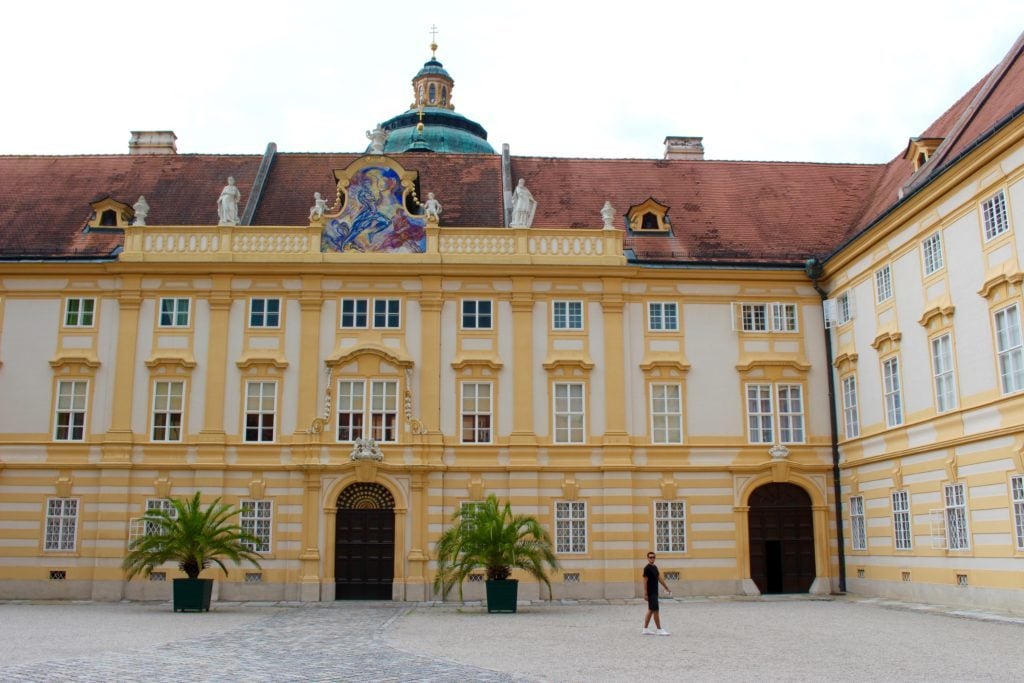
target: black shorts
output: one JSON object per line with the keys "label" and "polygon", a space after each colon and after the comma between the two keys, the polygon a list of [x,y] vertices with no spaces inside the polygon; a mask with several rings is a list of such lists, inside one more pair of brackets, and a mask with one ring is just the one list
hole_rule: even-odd
{"label": "black shorts", "polygon": [[649,595],[648,600],[648,609],[655,612],[659,611],[658,595],[654,594],[655,595]]}

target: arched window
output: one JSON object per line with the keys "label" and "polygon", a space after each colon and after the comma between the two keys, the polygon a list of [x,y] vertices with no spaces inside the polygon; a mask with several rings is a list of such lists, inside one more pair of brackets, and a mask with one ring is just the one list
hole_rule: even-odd
{"label": "arched window", "polygon": [[436,84],[431,83],[428,90],[429,104],[435,104],[436,102],[437,91],[436,90]]}
{"label": "arched window", "polygon": [[447,101],[448,95],[446,86],[442,86],[441,93],[441,106],[447,106]]}

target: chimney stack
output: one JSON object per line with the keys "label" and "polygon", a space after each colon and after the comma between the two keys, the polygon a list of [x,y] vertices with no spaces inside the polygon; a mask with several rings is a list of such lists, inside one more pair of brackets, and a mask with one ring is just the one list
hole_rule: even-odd
{"label": "chimney stack", "polygon": [[664,159],[669,160],[693,160],[695,161],[704,160],[704,148],[702,142],[703,137],[689,136],[667,136],[664,141],[665,146]]}
{"label": "chimney stack", "polygon": [[129,146],[129,155],[161,155],[177,154],[176,143],[177,135],[172,131],[132,131]]}

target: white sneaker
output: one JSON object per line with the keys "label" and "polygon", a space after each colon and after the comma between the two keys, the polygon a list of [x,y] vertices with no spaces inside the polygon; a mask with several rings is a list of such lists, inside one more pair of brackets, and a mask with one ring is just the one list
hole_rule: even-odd
{"label": "white sneaker", "polygon": [[645,628],[641,630],[641,635],[655,635],[655,631],[649,628]]}
{"label": "white sneaker", "polygon": [[658,629],[656,633],[657,635],[662,636],[667,636],[671,634],[667,631],[668,630],[663,629]]}

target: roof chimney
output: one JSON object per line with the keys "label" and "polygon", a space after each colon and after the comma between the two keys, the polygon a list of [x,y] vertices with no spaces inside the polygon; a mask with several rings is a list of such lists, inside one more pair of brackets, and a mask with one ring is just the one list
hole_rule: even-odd
{"label": "roof chimney", "polygon": [[129,155],[177,154],[176,143],[177,135],[172,131],[132,131],[129,143]]}
{"label": "roof chimney", "polygon": [[685,136],[667,136],[664,141],[665,146],[664,159],[669,160],[693,160],[695,161],[704,159],[704,148],[702,142],[703,137]]}

